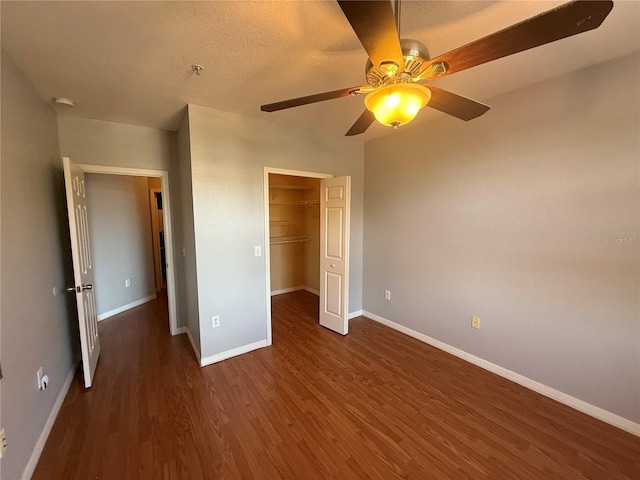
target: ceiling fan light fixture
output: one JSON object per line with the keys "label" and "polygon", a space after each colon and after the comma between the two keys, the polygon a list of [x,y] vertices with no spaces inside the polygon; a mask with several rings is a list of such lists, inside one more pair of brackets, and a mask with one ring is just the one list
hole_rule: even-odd
{"label": "ceiling fan light fixture", "polygon": [[429,89],[423,85],[411,83],[392,83],[381,87],[368,94],[365,99],[365,105],[367,109],[374,113],[375,118],[379,123],[396,128],[409,122],[414,119],[417,114],[429,101],[431,97],[431,93]]}

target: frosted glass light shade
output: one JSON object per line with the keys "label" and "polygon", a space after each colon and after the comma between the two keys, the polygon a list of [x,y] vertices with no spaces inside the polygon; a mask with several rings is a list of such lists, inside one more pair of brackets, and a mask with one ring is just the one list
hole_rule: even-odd
{"label": "frosted glass light shade", "polygon": [[420,109],[424,107],[429,101],[431,97],[431,91],[423,85],[411,83],[398,83],[383,86],[368,94],[365,99],[365,105],[367,109],[373,112],[376,119],[381,124],[395,127],[406,124],[415,118]]}

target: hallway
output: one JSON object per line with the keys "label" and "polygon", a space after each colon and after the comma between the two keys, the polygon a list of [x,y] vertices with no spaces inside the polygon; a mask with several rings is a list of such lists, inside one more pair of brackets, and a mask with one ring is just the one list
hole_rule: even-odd
{"label": "hallway", "polygon": [[171,337],[168,333],[165,305],[160,299],[99,323],[103,350],[92,389],[85,391],[77,374],[33,476],[34,480],[198,479],[357,479],[370,478],[457,479],[638,478],[640,473],[640,443],[639,439],[365,318],[351,320],[349,336],[342,337],[317,325],[317,296],[301,291],[273,297],[273,346],[200,369],[185,335]]}

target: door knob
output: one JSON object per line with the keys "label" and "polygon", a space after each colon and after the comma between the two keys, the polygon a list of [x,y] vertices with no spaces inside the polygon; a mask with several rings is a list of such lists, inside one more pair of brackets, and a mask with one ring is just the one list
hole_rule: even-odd
{"label": "door knob", "polygon": [[67,292],[74,293],[80,293],[85,290],[90,290],[94,289],[92,284],[87,284],[89,285],[84,285],[76,287],[69,287],[65,289]]}

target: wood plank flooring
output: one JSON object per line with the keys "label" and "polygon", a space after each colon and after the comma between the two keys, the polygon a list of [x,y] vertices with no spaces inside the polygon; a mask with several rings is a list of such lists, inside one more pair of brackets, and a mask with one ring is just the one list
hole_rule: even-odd
{"label": "wood plank flooring", "polygon": [[160,299],[100,323],[102,352],[93,387],[85,392],[77,374],[32,478],[37,480],[202,479],[306,479],[640,479],[640,439],[578,412],[363,317],[352,320],[348,337],[335,334],[317,325],[317,296],[303,291],[273,297],[273,346],[199,369],[186,336],[169,337],[165,306]]}

